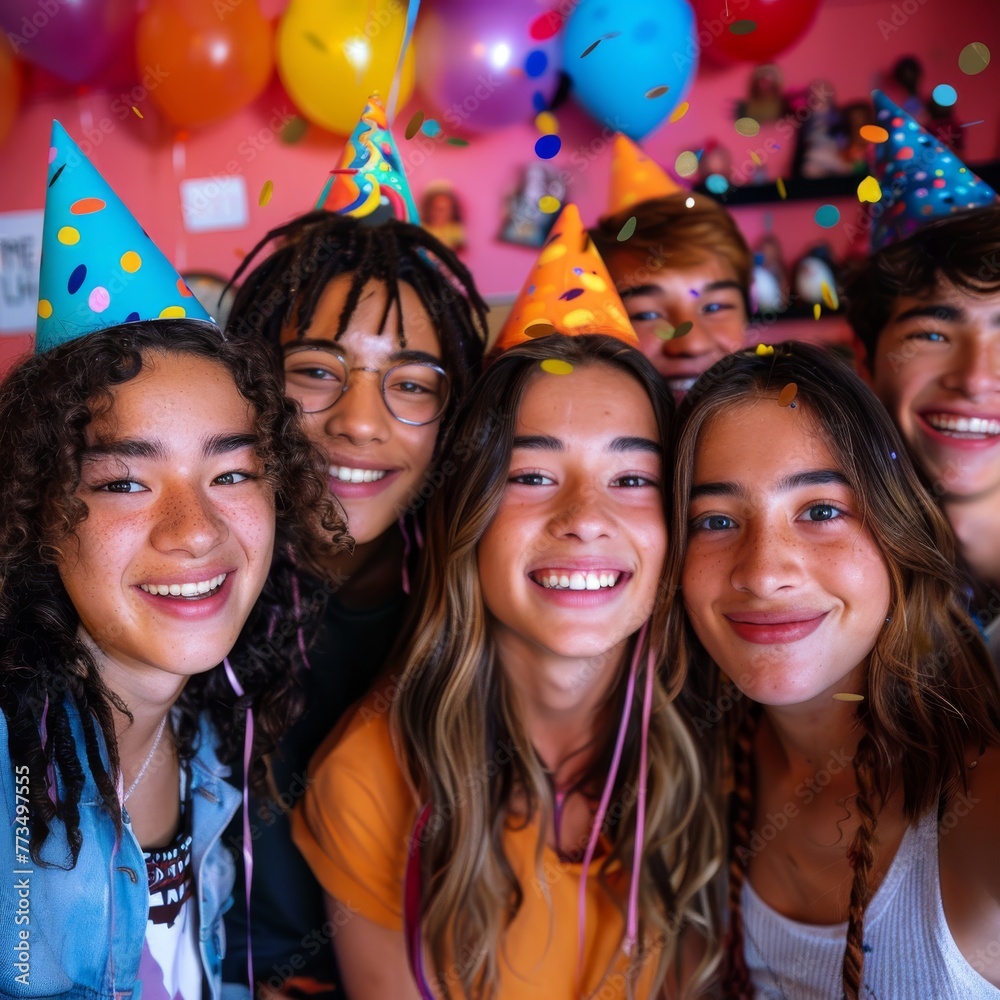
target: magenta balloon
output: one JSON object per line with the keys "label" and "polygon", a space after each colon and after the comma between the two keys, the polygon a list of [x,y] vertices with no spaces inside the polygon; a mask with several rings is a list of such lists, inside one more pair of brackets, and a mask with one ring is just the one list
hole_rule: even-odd
{"label": "magenta balloon", "polygon": [[530,36],[531,25],[545,12],[536,0],[435,0],[421,9],[415,40],[418,85],[439,111],[444,127],[482,133],[517,122],[530,120],[554,94],[559,78],[559,50],[554,37],[538,42]]}
{"label": "magenta balloon", "polygon": [[0,24],[19,57],[46,69],[68,81],[78,84],[88,82],[105,68],[122,47],[131,48],[137,14],[137,0],[4,0],[0,5]]}

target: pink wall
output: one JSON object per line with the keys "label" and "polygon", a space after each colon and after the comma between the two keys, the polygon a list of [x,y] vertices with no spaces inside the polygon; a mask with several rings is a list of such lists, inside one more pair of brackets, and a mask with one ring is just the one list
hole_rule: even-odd
{"label": "pink wall", "polygon": [[[92,159],[151,235],[180,268],[230,273],[265,230],[311,207],[344,141],[313,127],[301,143],[285,146],[275,134],[296,109],[276,81],[253,107],[219,125],[209,126],[176,144],[149,99],[119,98],[130,84],[75,96],[36,77],[14,130],[0,151],[0,211],[42,208],[50,120],[57,116],[86,150],[89,137]],[[938,82],[951,82],[959,91],[957,110],[961,122],[986,121],[966,129],[966,161],[977,162],[997,157],[1000,146],[1000,125],[995,109],[1000,57],[1000,20],[994,0],[828,0],[805,39],[778,60],[788,88],[799,88],[820,77],[832,81],[839,104],[864,97],[899,56],[916,53],[924,64],[926,90]],[[465,257],[486,296],[504,296],[518,291],[535,251],[496,242],[504,197],[515,188],[522,165],[532,161],[535,129],[528,123],[476,138],[464,149],[425,139],[399,140],[416,196],[434,179],[448,178],[464,196],[469,244]],[[646,150],[660,162],[671,166],[677,154],[715,136],[730,150],[736,167],[778,135],[770,126],[754,139],[742,139],[732,128],[734,102],[744,94],[750,65],[724,70],[703,66],[688,98],[692,107],[681,121],[661,127],[645,143]],[[558,111],[563,148],[551,164],[567,173],[571,196],[589,223],[604,209],[609,165],[607,136],[574,106]],[[223,175],[231,171],[245,176],[250,200],[250,227],[239,231],[189,235],[182,226],[177,184],[184,178]],[[850,248],[845,224],[858,209],[853,198],[837,199],[843,222],[832,230],[821,230],[813,220],[814,204],[802,202],[736,209],[737,219],[751,243],[765,231],[769,216],[790,260],[818,239],[828,238],[840,256]],[[988,44],[995,62],[977,77],[965,77],[956,66],[960,49],[973,40]],[[0,367],[30,345],[26,335],[0,337]],[[770,155],[769,171],[786,173],[793,150],[790,143]],[[273,196],[266,208],[257,207],[257,194],[268,179],[274,182]],[[397,117],[401,126],[422,103],[418,95]],[[787,323],[774,332],[784,338],[803,325]],[[144,114],[141,120],[126,108],[134,102]]]}

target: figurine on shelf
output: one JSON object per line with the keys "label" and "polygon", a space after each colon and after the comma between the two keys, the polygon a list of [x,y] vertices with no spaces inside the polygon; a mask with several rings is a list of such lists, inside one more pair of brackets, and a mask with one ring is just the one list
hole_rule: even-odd
{"label": "figurine on shelf", "polygon": [[[837,302],[837,286],[836,267],[829,243],[821,242],[808,250],[798,262],[795,268],[793,282],[794,293],[798,302],[807,305],[821,304],[830,309],[830,298]],[[824,284],[828,292],[824,296]]]}
{"label": "figurine on shelf", "polygon": [[420,206],[420,216],[423,227],[452,250],[459,251],[465,248],[466,238],[461,205],[451,184],[446,181],[434,181],[425,189]]}
{"label": "figurine on shelf", "polygon": [[754,266],[751,298],[755,313],[773,313],[782,312],[787,308],[789,290],[787,272],[783,261],[781,245],[774,233],[767,233],[758,241],[753,251]]}
{"label": "figurine on shelf", "polygon": [[709,176],[717,175],[731,181],[732,169],[730,152],[715,139],[712,138],[706,141],[699,159],[698,174],[698,181],[704,185]]}
{"label": "figurine on shelf", "polygon": [[851,173],[863,175],[868,172],[868,158],[869,142],[861,137],[860,128],[874,121],[874,111],[869,101],[855,101],[842,108],[845,137],[845,145],[841,155]]}
{"label": "figurine on shelf", "polygon": [[842,150],[845,144],[845,131],[843,118],[835,103],[833,87],[827,80],[815,80],[791,102],[801,118],[803,108],[806,112],[799,133],[792,173],[798,176],[813,178],[842,175],[852,172],[843,159]]}
{"label": "figurine on shelf", "polygon": [[782,93],[783,77],[779,68],[772,64],[765,64],[754,68],[750,74],[747,98],[736,105],[736,118],[752,118],[760,124],[774,123],[788,111],[787,97]]}

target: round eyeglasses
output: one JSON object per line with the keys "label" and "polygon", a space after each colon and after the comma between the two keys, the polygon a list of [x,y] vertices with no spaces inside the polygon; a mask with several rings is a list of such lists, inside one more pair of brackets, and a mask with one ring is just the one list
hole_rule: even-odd
{"label": "round eyeglasses", "polygon": [[284,364],[286,393],[299,402],[305,414],[321,412],[334,406],[349,387],[349,374],[355,372],[371,372],[379,376],[382,397],[390,414],[404,424],[418,426],[434,422],[445,412],[449,396],[449,380],[444,370],[437,364],[421,361],[409,361],[396,364],[385,370],[361,367],[349,368],[341,355],[328,349],[304,346],[290,349],[285,355]]}

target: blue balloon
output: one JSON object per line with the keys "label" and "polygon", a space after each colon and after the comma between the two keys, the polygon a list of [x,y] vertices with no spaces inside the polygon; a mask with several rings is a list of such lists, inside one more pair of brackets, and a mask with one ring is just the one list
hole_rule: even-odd
{"label": "blue balloon", "polygon": [[697,73],[698,57],[694,12],[685,0],[581,0],[566,22],[563,38],[563,67],[571,79],[576,99],[597,121],[638,141],[660,125],[683,99]]}

